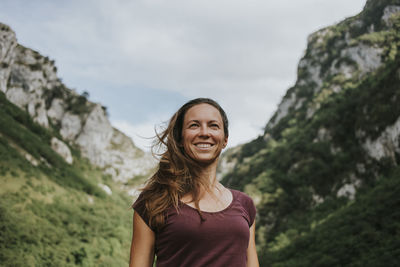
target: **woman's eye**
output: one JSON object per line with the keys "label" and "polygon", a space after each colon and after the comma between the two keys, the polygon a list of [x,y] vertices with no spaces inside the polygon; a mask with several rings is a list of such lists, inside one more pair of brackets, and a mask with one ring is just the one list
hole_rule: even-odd
{"label": "woman's eye", "polygon": [[214,128],[219,129],[219,125],[217,124],[212,124],[211,127]]}
{"label": "woman's eye", "polygon": [[198,126],[198,124],[194,123],[192,124],[191,125],[190,123],[189,128],[194,128]]}

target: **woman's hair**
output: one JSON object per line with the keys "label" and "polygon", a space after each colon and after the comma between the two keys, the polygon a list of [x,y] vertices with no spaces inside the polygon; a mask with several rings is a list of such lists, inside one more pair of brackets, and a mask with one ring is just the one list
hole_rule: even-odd
{"label": "woman's hair", "polygon": [[165,221],[166,210],[172,206],[178,210],[179,201],[185,194],[190,193],[200,217],[203,219],[199,206],[199,202],[202,188],[210,192],[210,183],[209,179],[202,178],[201,173],[203,168],[201,164],[194,160],[185,153],[182,141],[182,132],[184,117],[186,113],[190,108],[199,104],[208,104],[218,109],[222,119],[225,137],[228,137],[228,119],[226,113],[216,101],[208,98],[196,98],[183,105],[171,118],[166,128],[160,133],[156,133],[157,140],[154,146],[164,147],[165,151],[161,155],[158,168],[156,172],[147,182],[145,186],[142,190],[142,196],[141,201],[143,201],[149,218],[149,223],[152,228],[159,229],[164,225]]}

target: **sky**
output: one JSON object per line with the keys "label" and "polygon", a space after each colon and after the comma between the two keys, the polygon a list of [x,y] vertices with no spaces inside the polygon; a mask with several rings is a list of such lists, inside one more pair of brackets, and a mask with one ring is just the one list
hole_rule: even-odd
{"label": "sky", "polygon": [[131,137],[137,146],[145,150],[149,150],[154,130],[167,121],[180,106],[191,99],[199,97],[213,98],[225,109],[230,121],[229,147],[250,141],[263,133],[263,129],[276,110],[286,91],[295,84],[297,65],[306,50],[308,36],[319,29],[332,25],[359,13],[365,5],[366,0],[158,0],[35,0],[0,0],[0,22],[7,24],[15,31],[19,43],[55,60],[59,76],[67,87],[80,93],[89,92],[89,100],[106,105],[112,125]]}

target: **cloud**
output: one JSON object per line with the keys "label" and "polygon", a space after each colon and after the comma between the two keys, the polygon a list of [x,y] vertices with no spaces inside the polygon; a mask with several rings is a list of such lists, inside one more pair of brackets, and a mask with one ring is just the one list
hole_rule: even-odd
{"label": "cloud", "polygon": [[[119,116],[111,118],[117,125],[133,133],[139,129],[147,134],[154,126],[155,118],[167,118],[179,104],[191,98],[201,96],[216,98],[226,110],[230,118],[232,127],[231,144],[242,142],[261,133],[267,121],[272,115],[284,93],[295,82],[297,65],[306,47],[307,36],[314,31],[356,14],[362,10],[365,0],[298,0],[267,1],[263,0],[192,0],[188,1],[168,0],[120,0],[56,1],[44,0],[39,3],[20,0],[4,0],[0,12],[0,20],[11,25],[23,44],[55,59],[60,75],[67,86],[88,91],[96,101],[107,101],[109,112]],[[148,114],[139,116],[144,120],[132,119],[122,114]],[[139,99],[140,103],[129,106],[126,101],[133,98]],[[110,97],[111,93],[121,97]]]}
{"label": "cloud", "polygon": [[[349,9],[348,15],[355,14],[354,7],[365,1],[325,1],[321,6],[321,0],[284,1],[251,1],[247,0],[229,1],[131,1],[121,0],[115,1],[72,1],[61,6],[57,3],[45,2],[44,9],[41,5],[29,6],[32,10],[31,19],[40,23],[23,26],[39,28],[31,33],[31,39],[38,33],[42,43],[48,42],[58,46],[58,52],[51,56],[63,61],[61,68],[67,68],[69,75],[97,79],[113,80],[117,84],[142,84],[148,87],[184,91],[195,86],[222,81],[230,82],[259,80],[268,75],[285,79],[294,79],[297,61],[305,48],[307,35],[321,27],[321,23],[327,25],[344,18],[345,9]],[[340,16],[331,10],[341,10]]]}

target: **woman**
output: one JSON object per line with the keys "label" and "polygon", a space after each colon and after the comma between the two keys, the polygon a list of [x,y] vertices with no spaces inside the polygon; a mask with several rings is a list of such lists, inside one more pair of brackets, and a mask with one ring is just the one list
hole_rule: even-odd
{"label": "woman", "polygon": [[177,267],[182,266],[197,267],[204,266],[223,267],[227,266],[232,267],[259,266],[255,246],[255,217],[256,211],[252,200],[242,192],[226,188],[216,180],[216,171],[219,157],[222,150],[227,145],[228,137],[228,119],[223,109],[213,100],[206,98],[197,98],[183,105],[173,116],[164,132],[158,136],[160,145],[165,145],[165,151],[161,156],[157,172],[150,179],[134,204],[133,231],[131,250],[130,267],[152,266],[155,254],[157,258],[157,266]]}

